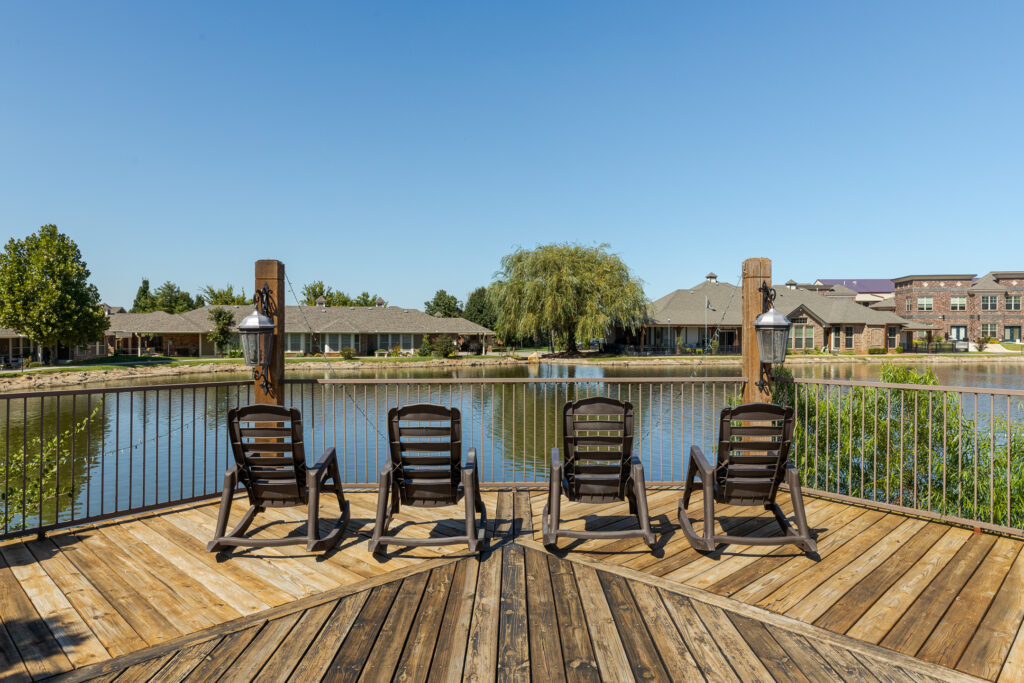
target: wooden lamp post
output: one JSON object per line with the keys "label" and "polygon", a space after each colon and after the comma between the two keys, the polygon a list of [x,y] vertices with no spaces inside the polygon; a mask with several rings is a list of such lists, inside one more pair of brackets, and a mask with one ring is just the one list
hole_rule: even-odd
{"label": "wooden lamp post", "polygon": [[238,329],[241,339],[246,365],[253,367],[255,403],[284,404],[283,382],[284,372],[284,332],[285,324],[284,283],[285,277],[284,264],[275,260],[258,260],[255,265],[255,277],[253,302],[255,310],[239,324]]}
{"label": "wooden lamp post", "polygon": [[742,368],[747,379],[743,396],[744,403],[760,402],[771,403],[771,386],[770,381],[772,364],[784,362],[791,323],[785,316],[774,308],[775,291],[771,286],[771,260],[766,258],[752,258],[744,261],[742,271]]}

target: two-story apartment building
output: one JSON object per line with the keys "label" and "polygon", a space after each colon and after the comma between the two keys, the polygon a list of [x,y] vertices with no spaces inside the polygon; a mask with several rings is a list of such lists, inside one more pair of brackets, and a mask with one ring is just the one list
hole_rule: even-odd
{"label": "two-story apartment building", "polygon": [[[1022,299],[1024,295],[1024,271],[994,271],[980,277],[970,274],[910,275],[895,279],[895,312],[905,319],[924,324],[930,324],[935,332],[950,340],[973,340],[983,337],[1007,341],[1020,341],[1024,318]],[[924,332],[918,332],[920,338]]]}

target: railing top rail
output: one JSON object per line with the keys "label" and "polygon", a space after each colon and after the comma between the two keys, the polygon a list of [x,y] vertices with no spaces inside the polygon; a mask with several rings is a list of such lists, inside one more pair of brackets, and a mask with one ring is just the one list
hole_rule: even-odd
{"label": "railing top rail", "polygon": [[553,377],[538,378],[518,377],[489,378],[485,377],[463,378],[334,378],[313,380],[319,384],[478,384],[521,384],[554,383],[564,384],[609,383],[739,383],[746,382],[746,377],[622,377],[563,378]]}
{"label": "railing top rail", "polygon": [[1017,390],[1001,388],[955,386],[945,385],[932,385],[888,383],[873,381],[800,378],[778,378],[777,381],[801,384],[859,387],[882,389],[911,390],[920,391],[964,393],[1024,397],[1024,390]]}
{"label": "railing top rail", "polygon": [[57,396],[63,396],[82,395],[102,393],[125,393],[142,391],[191,389],[221,387],[231,387],[252,384],[252,379],[227,381],[192,383],[176,383],[106,387],[99,386],[79,389],[69,389],[0,393],[0,399],[43,398]]}

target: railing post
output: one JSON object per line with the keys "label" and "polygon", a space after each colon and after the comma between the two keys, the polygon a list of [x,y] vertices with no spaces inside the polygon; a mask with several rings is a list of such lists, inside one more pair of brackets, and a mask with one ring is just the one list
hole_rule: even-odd
{"label": "railing post", "polygon": [[[770,386],[763,390],[758,387],[757,383],[761,376],[761,367],[754,322],[762,312],[762,296],[758,289],[763,281],[770,289],[772,272],[771,260],[767,258],[751,258],[745,260],[742,265],[741,305],[742,315],[741,341],[742,353],[742,368],[746,381],[743,394],[743,403],[764,402],[771,402]],[[770,373],[770,367],[765,365],[765,371]]]}
{"label": "railing post", "polygon": [[267,403],[284,405],[283,381],[284,377],[285,305],[285,267],[282,262],[275,260],[258,260],[255,264],[255,274],[254,291],[259,291],[265,284],[271,291],[268,307],[269,316],[276,326],[273,333],[273,344],[270,363],[267,373],[269,386],[265,391],[259,381],[254,382],[254,398],[256,403]]}

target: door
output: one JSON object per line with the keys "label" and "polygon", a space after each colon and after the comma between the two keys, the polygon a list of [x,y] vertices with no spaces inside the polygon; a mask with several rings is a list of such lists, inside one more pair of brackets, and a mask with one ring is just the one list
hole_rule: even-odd
{"label": "door", "polygon": [[962,341],[967,339],[967,326],[960,325],[950,326],[949,337],[949,341]]}

